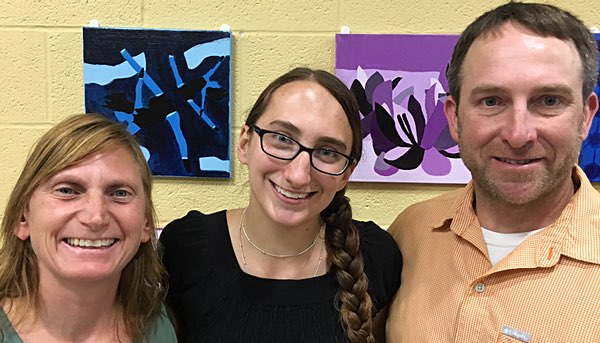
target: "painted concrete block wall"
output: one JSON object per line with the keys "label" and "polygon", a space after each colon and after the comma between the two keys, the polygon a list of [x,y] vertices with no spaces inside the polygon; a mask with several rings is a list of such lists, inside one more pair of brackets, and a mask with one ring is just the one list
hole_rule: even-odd
{"label": "painted concrete block wall", "polygon": [[[232,178],[227,180],[156,178],[154,196],[161,226],[191,209],[198,209],[205,212],[244,206],[249,196],[246,169],[236,161],[235,151],[239,130],[251,105],[262,89],[274,78],[295,66],[306,66],[333,71],[335,54],[334,37],[343,24],[349,26],[352,33],[458,33],[478,15],[504,1],[454,0],[416,0],[297,0],[225,0],[221,1],[193,0],[166,1],[160,0],[5,0],[0,2],[0,140],[0,208],[4,209],[10,192],[22,167],[29,149],[38,137],[54,123],[69,115],[83,112],[82,39],[81,27],[88,24],[90,19],[97,19],[101,26],[117,27],[201,29],[216,29],[227,23],[233,31],[232,140]],[[450,185],[352,183],[348,191],[357,219],[372,220],[386,228],[401,210],[410,204],[456,188]],[[588,26],[600,26],[600,3],[595,1],[561,0],[549,2],[568,9],[580,16]]]}

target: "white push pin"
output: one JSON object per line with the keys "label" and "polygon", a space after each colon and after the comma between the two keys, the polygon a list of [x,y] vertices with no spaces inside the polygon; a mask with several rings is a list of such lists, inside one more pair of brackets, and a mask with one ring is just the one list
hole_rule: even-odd
{"label": "white push pin", "polygon": [[350,32],[350,28],[347,26],[345,25],[341,27],[341,33],[344,34],[349,34]]}

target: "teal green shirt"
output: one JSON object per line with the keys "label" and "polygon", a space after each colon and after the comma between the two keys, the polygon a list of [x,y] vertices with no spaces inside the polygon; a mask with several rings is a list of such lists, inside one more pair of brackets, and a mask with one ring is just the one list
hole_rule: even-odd
{"label": "teal green shirt", "polygon": [[177,339],[174,328],[171,322],[167,316],[165,307],[163,306],[161,313],[157,319],[156,325],[153,328],[146,336],[141,343],[177,343]]}
{"label": "teal green shirt", "polygon": [[18,335],[14,329],[12,325],[8,319],[2,307],[0,307],[0,343],[23,343],[23,342]]}
{"label": "teal green shirt", "polygon": [[[165,312],[164,306],[163,310],[157,319],[156,324],[143,340],[142,343],[177,343],[176,335],[173,327]],[[0,343],[23,343],[23,342],[14,329],[2,308],[0,306],[0,328],[3,336],[0,336]]]}

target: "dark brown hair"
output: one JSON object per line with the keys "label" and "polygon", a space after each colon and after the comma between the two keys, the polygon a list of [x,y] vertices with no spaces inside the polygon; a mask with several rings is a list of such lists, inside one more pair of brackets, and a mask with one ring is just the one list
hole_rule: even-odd
{"label": "dark brown hair", "polygon": [[[332,268],[338,284],[338,290],[336,296],[336,306],[339,310],[342,323],[349,341],[353,343],[364,342],[374,342],[372,331],[373,305],[368,290],[368,278],[364,271],[364,262],[360,248],[360,240],[357,228],[352,223],[352,212],[349,200],[345,195],[346,187],[336,193],[330,204],[322,211],[321,216],[326,224],[325,239],[327,245],[332,254]],[[283,85],[296,81],[308,81],[315,82],[326,89],[338,102],[346,114],[352,133],[352,146],[350,154],[358,163],[362,153],[362,138],[358,104],[354,96],[346,86],[333,75],[325,71],[305,68],[296,68],[281,76],[268,85],[258,98],[250,111],[245,124],[251,126],[255,124],[265,110],[274,92]]]}
{"label": "dark brown hair", "polygon": [[564,41],[573,41],[581,61],[583,86],[582,93],[584,100],[591,94],[597,81],[598,48],[592,33],[587,29],[582,21],[572,14],[555,6],[546,4],[510,2],[485,13],[479,17],[464,30],[455,46],[450,64],[446,73],[449,85],[449,91],[458,105],[461,89],[463,63],[470,47],[477,38],[491,34],[496,34],[506,22],[514,23],[530,31],[543,37],[554,37]]}

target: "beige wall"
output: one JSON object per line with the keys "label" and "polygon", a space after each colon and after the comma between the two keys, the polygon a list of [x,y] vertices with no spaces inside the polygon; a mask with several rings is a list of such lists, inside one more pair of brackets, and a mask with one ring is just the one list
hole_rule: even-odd
{"label": "beige wall", "polygon": [[[4,208],[10,191],[21,169],[29,149],[37,138],[54,123],[68,115],[83,112],[82,41],[81,25],[87,25],[90,19],[97,19],[101,26],[119,27],[202,29],[218,29],[224,22],[233,29],[232,123],[233,145],[237,144],[237,134],[247,111],[259,93],[268,82],[292,67],[302,65],[334,71],[334,36],[343,24],[349,26],[352,33],[459,33],[467,24],[484,11],[504,2],[496,0],[436,0],[254,0],[184,0],[176,1],[154,0],[2,0],[0,4],[0,152],[0,208]],[[248,197],[248,187],[245,168],[238,163],[233,149],[232,179],[228,180],[184,179],[156,179],[154,196],[161,226],[191,209],[198,209],[207,212],[246,205]],[[348,187],[356,218],[364,220],[371,219],[386,228],[401,210],[412,203],[455,188],[450,186],[403,184],[354,184]],[[600,1],[560,0],[552,3],[571,10],[582,18],[588,26],[600,26]]]}

